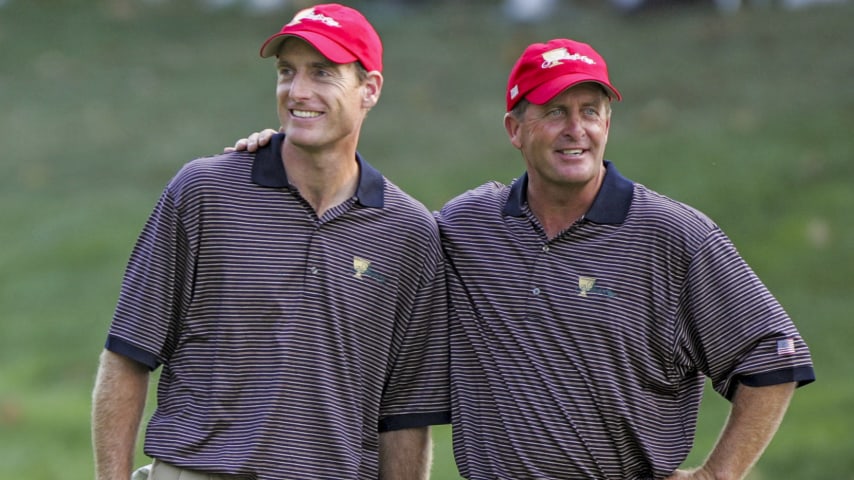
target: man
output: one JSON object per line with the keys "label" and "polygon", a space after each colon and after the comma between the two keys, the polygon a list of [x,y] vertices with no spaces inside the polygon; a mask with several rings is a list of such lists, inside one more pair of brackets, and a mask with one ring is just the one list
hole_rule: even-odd
{"label": "man", "polygon": [[[490,182],[449,201],[437,216],[447,259],[452,318],[451,337],[452,416],[455,458],[461,475],[468,479],[739,479],[744,477],[775,434],[796,385],[815,380],[809,350],[786,313],[737,252],[723,232],[702,213],[624,178],[604,156],[611,119],[611,102],[622,97],[610,81],[605,60],[589,45],[564,38],[528,46],[513,68],[507,85],[505,125],[511,144],[521,152],[527,171],[509,185]],[[731,413],[717,443],[700,468],[678,471],[692,447],[705,377],[709,377],[716,391],[732,402]],[[270,132],[237,142],[237,148],[255,148]]]}
{"label": "man", "polygon": [[[512,145],[521,151],[527,172],[508,186],[489,183],[449,201],[438,216],[451,274],[449,279],[452,308],[451,360],[455,456],[465,478],[589,478],[594,479],[743,478],[777,430],[795,385],[814,380],[809,351],[785,312],[739,255],[722,231],[703,214],[624,178],[604,156],[611,119],[611,101],[622,98],[610,81],[604,59],[588,45],[563,38],[529,46],[511,71],[508,83],[504,124]],[[732,404],[731,415],[716,445],[701,469],[677,471],[692,447],[705,375]]]}
{"label": "man", "polygon": [[444,261],[435,220],[428,210],[388,181],[355,152],[365,114],[379,101],[382,85],[382,44],[375,30],[359,12],[335,3],[304,10],[262,45],[261,57],[277,56],[277,106],[283,132],[255,154],[233,153],[191,161],[170,181],[133,250],[98,373],[93,399],[93,432],[97,479],[127,480],[131,473],[135,440],[142,415],[150,371],[162,365],[157,408],[146,430],[145,453],[154,458],[150,480],[327,478],[427,479],[430,463],[429,425],[449,422],[447,301]]}

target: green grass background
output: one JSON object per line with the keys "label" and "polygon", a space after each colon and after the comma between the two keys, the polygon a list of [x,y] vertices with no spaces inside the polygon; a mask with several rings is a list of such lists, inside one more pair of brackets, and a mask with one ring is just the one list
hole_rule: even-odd
{"label": "green grass background", "polygon": [[[774,7],[751,8],[733,16],[721,16],[706,4],[627,18],[618,16],[598,1],[567,2],[546,22],[535,27],[510,25],[499,13],[498,2],[436,2],[424,8],[387,7],[383,2],[358,2],[385,39],[386,80],[382,100],[365,125],[360,151],[386,175],[435,210],[457,193],[491,179],[509,181],[524,169],[502,128],[504,85],[512,62],[528,42],[566,35],[594,44],[609,62],[612,78],[626,100],[615,105],[608,155],[627,176],[705,211],[721,225],[796,321],[813,351],[819,381],[797,393],[781,429],[750,479],[854,479],[854,382],[852,378],[854,238],[851,209],[854,205],[854,35],[852,2],[794,12]],[[190,0],[142,3],[116,1],[11,0],[0,12],[0,400],[0,480],[93,479],[89,427],[90,392],[97,362],[131,246],[166,181],[186,160],[218,152],[239,137],[266,126],[276,126],[273,63],[256,56],[261,42],[293,14],[249,15],[237,10],[206,11]],[[696,446],[687,463],[696,465],[710,448],[726,415],[727,403],[712,393],[704,401]],[[449,427],[436,428],[435,480],[458,479],[451,455]]]}

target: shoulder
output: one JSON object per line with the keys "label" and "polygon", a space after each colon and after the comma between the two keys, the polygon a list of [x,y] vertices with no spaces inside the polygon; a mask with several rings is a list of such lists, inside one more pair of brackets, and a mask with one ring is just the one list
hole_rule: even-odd
{"label": "shoulder", "polygon": [[183,165],[169,183],[168,189],[177,195],[190,192],[197,188],[225,187],[237,183],[245,183],[251,180],[251,171],[254,155],[243,152],[233,152],[218,155],[196,158]]}
{"label": "shoulder", "polygon": [[453,198],[444,205],[439,213],[440,223],[464,217],[482,217],[496,213],[500,214],[507,202],[510,191],[510,186],[496,181],[490,181],[463,193]]}
{"label": "shoulder", "polygon": [[228,175],[240,174],[251,171],[254,154],[243,152],[233,152],[216,155],[196,158],[184,164],[177,174],[175,178],[179,180],[187,180]]}
{"label": "shoulder", "polygon": [[627,221],[631,223],[637,223],[645,227],[659,230],[688,233],[692,233],[704,237],[718,228],[714,221],[705,214],[696,208],[650,189],[636,182],[632,204]]}
{"label": "shoulder", "polygon": [[384,178],[384,209],[394,220],[394,222],[408,230],[420,231],[432,237],[438,238],[438,228],[434,217],[426,206],[386,178]]}

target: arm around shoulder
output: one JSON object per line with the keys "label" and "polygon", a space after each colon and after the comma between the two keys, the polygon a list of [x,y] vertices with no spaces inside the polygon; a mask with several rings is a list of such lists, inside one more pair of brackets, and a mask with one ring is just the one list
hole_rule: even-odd
{"label": "arm around shoulder", "polygon": [[105,350],[101,357],[93,394],[92,421],[92,435],[95,460],[96,476],[97,480],[126,480],[130,478],[137,437],[147,395],[149,372],[147,367],[127,357]]}

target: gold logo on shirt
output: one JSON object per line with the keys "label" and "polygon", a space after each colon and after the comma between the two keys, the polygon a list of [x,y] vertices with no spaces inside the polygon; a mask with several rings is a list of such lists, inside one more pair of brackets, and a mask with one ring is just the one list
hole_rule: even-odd
{"label": "gold logo on shirt", "polygon": [[362,275],[369,271],[371,263],[369,260],[360,257],[354,256],[353,261],[354,276],[357,278],[362,278]]}
{"label": "gold logo on shirt", "polygon": [[597,279],[593,277],[578,276],[578,285],[577,290],[578,296],[588,298],[591,296],[602,296],[610,298],[616,298],[617,294],[615,291],[607,287],[597,286]]}
{"label": "gold logo on shirt", "polygon": [[592,277],[579,277],[578,282],[579,296],[585,297],[589,296],[587,294],[592,290],[596,282],[596,279]]}
{"label": "gold logo on shirt", "polygon": [[372,263],[371,261],[361,257],[355,256],[353,258],[353,277],[359,279],[368,278],[381,283],[385,283],[385,276],[380,273]]}

